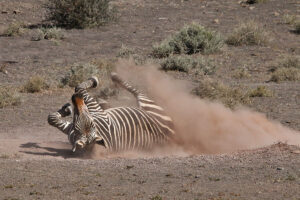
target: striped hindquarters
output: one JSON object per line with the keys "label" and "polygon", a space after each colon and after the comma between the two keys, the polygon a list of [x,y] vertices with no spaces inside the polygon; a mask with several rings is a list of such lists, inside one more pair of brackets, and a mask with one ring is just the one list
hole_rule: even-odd
{"label": "striped hindquarters", "polygon": [[169,135],[165,133],[164,127],[162,127],[158,121],[151,115],[145,111],[138,108],[124,107],[119,107],[117,108],[113,108],[106,110],[111,122],[108,132],[102,132],[102,135],[106,143],[111,150],[115,151],[137,149],[148,149],[152,147],[156,144],[163,144],[169,139]]}
{"label": "striped hindquarters", "polygon": [[165,113],[164,109],[156,104],[156,103],[144,94],[137,89],[132,86],[127,82],[121,79],[116,73],[112,73],[111,76],[113,81],[119,84],[124,88],[133,94],[137,99],[137,101],[139,108],[145,111],[149,114],[153,116],[159,125],[163,130],[165,134],[175,135],[174,128],[174,127],[172,119],[167,115]]}

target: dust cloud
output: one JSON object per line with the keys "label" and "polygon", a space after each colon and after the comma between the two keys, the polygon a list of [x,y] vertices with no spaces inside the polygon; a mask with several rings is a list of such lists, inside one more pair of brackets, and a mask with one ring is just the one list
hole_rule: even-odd
{"label": "dust cloud", "polygon": [[[296,145],[300,145],[300,133],[283,126],[279,123],[267,119],[265,115],[243,108],[233,111],[223,106],[222,104],[209,102],[189,94],[191,87],[186,82],[173,79],[158,70],[153,65],[137,66],[131,61],[120,60],[117,65],[117,72],[124,80],[128,80],[132,84],[139,88],[143,88],[149,96],[155,100],[157,104],[163,107],[168,115],[173,119],[176,132],[176,136],[174,142],[171,146],[157,149],[149,154],[144,154],[141,156],[178,155],[205,154],[227,153],[239,150],[251,149],[261,147],[279,142]],[[134,157],[138,155],[135,152],[127,154],[116,155],[118,156]]]}

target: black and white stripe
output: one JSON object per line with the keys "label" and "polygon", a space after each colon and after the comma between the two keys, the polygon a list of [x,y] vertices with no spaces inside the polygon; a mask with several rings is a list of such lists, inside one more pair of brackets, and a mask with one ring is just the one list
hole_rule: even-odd
{"label": "black and white stripe", "polygon": [[[165,115],[163,108],[155,104],[155,102],[126,82],[120,79],[117,74],[113,73],[112,78],[113,81],[119,84],[133,94],[136,98],[138,103],[138,107],[122,107],[110,108],[103,110],[98,102],[87,93],[86,89],[97,86],[98,82],[97,78],[92,78],[87,81],[82,83],[75,88],[75,94],[81,94],[88,111],[88,115],[92,120],[95,131],[92,136],[87,136],[90,138],[85,138],[85,142],[91,138],[101,138],[101,141],[104,146],[112,151],[118,151],[138,149],[147,149],[151,148],[155,145],[163,144],[171,138],[174,133],[172,120],[169,116]],[[73,123],[64,121],[60,118],[65,116],[71,112],[66,112],[62,107],[59,111],[49,115],[48,120],[49,124],[56,127],[66,134],[68,134],[70,143],[74,145],[82,136],[82,131],[77,132],[84,127],[78,127],[83,125],[82,119],[76,115],[75,109]]]}

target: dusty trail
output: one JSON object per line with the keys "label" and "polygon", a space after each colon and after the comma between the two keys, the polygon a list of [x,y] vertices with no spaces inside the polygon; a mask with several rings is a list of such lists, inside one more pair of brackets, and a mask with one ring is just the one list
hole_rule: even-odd
{"label": "dusty trail", "polygon": [[[175,80],[157,70],[157,66],[136,66],[131,62],[121,60],[118,65],[118,72],[127,80],[129,80],[138,86],[143,85],[151,96],[164,108],[169,115],[173,118],[177,136],[176,138],[178,147],[192,154],[213,153],[226,153],[236,151],[262,147],[279,142],[285,142],[292,145],[300,145],[300,133],[284,126],[277,122],[269,120],[265,115],[245,108],[240,108],[233,111],[218,103],[208,102],[193,96],[189,93],[190,89],[186,82]],[[135,73],[131,73],[133,70]]]}

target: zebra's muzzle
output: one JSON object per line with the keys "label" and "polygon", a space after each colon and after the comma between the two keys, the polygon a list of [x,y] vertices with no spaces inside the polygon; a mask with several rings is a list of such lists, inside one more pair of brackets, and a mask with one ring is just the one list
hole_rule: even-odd
{"label": "zebra's muzzle", "polygon": [[73,146],[72,151],[75,152],[77,148],[78,150],[78,148],[83,149],[85,147],[85,143],[83,141],[79,140],[78,142],[77,140]]}

